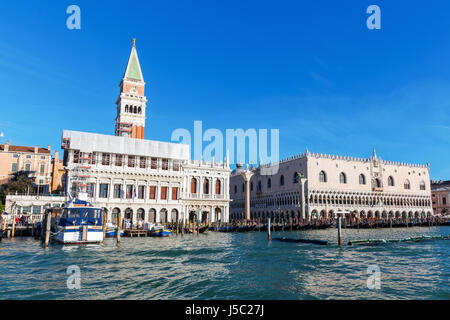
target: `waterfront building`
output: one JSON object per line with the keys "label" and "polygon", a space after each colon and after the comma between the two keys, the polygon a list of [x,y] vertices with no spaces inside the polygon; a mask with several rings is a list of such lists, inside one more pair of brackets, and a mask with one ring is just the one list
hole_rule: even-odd
{"label": "waterfront building", "polygon": [[49,144],[46,148],[41,148],[37,145],[33,147],[12,145],[8,141],[7,143],[0,145],[0,184],[5,184],[18,172],[27,172],[30,176],[34,178],[34,182],[40,193],[48,193],[51,180],[51,174],[52,170],[51,161],[52,160],[50,146]]}
{"label": "waterfront building", "polygon": [[52,160],[51,169],[51,192],[52,194],[63,193],[64,189],[66,173],[63,162],[63,160],[59,158],[59,152],[55,150],[55,155]]}
{"label": "waterfront building", "polygon": [[432,205],[434,213],[438,215],[446,216],[450,214],[450,180],[445,181],[439,180],[441,181],[431,181]]}
{"label": "waterfront building", "polygon": [[[241,164],[232,172],[230,180],[230,196],[233,201],[230,208],[230,220],[250,219],[265,220],[269,217],[276,221],[292,218],[296,221],[336,217],[336,213],[345,212],[347,217],[374,218],[404,218],[427,217],[432,215],[431,192],[428,164],[410,164],[383,160],[377,156],[375,150],[370,158],[360,158],[311,153],[307,149],[304,154],[291,157],[276,164],[269,164],[245,170]],[[245,196],[246,184],[243,176],[248,171],[253,172],[249,181],[250,207],[249,214],[245,216]],[[265,174],[261,174],[263,167]]]}
{"label": "waterfront building", "polygon": [[202,161],[190,160],[190,149],[188,145],[132,138],[63,130],[64,165],[67,172],[67,189],[74,197],[81,193],[86,193],[89,201],[96,206],[104,208],[108,215],[108,219],[114,221],[120,213],[125,219],[164,223],[182,220],[200,220],[204,222],[228,221],[229,198],[228,194],[229,176],[229,167],[227,163],[210,163]]}
{"label": "waterfront building", "polygon": [[[165,223],[178,221],[229,222],[229,184],[230,170],[227,158],[221,163],[190,159],[190,145],[148,140],[144,139],[147,100],[144,94],[145,84],[134,41],[123,78],[120,83],[120,94],[116,104],[115,135],[110,135],[64,130],[62,135],[63,163],[65,171],[65,190],[72,196],[87,195],[87,200],[98,207],[102,207],[107,215],[108,221],[116,221],[118,215],[133,222],[144,221]],[[35,207],[61,204],[61,199],[27,199],[16,196],[7,196],[6,209],[14,211],[13,207],[22,208],[24,204]]]}

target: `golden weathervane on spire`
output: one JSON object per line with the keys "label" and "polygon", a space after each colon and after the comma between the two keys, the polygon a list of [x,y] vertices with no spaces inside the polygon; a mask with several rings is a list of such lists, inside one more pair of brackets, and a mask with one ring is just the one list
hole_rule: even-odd
{"label": "golden weathervane on spire", "polygon": [[136,40],[137,39],[133,38],[132,39],[133,48],[135,46],[135,42]]}

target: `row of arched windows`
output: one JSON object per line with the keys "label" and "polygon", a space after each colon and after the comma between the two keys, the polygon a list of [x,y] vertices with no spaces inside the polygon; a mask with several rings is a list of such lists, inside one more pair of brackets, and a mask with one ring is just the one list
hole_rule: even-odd
{"label": "row of arched windows", "polygon": [[330,205],[346,205],[369,206],[405,206],[426,207],[430,207],[430,203],[429,199],[413,197],[415,198],[407,197],[385,196],[361,196],[343,195],[311,194],[309,197],[309,203],[313,205],[321,205],[325,204]]}
{"label": "row of arched windows", "polygon": [[[204,177],[203,184],[203,194],[209,194],[210,183],[209,179],[205,178]],[[191,187],[190,189],[192,194],[196,194],[197,192],[197,179],[193,177],[191,180]],[[219,195],[220,193],[221,195],[221,181],[218,179],[216,179],[215,186],[215,194]],[[236,191],[236,185],[235,187],[235,193]]]}
{"label": "row of arched windows", "polygon": [[[358,195],[313,194],[310,194],[307,201],[310,205],[337,205],[372,206],[405,206],[426,207],[430,207],[431,204],[429,199],[421,197],[382,196]],[[291,195],[267,196],[260,198],[251,199],[251,209],[288,207],[301,207],[301,198],[299,194],[293,194]],[[230,204],[230,208],[241,208],[245,205],[243,201],[234,201]]]}
{"label": "row of arched windows", "polygon": [[[322,170],[319,174],[319,181],[324,183],[328,181],[326,172]],[[339,175],[339,179],[340,183],[345,184],[347,183],[347,177],[345,173],[343,172],[342,171]],[[359,177],[359,184],[364,185],[366,184],[366,178],[364,174],[360,174]],[[410,181],[407,178],[404,183],[404,189],[408,190],[411,189]],[[395,186],[394,178],[391,176],[389,176],[387,182],[388,182],[388,186]],[[381,188],[382,184],[380,179],[376,178],[375,181],[375,185],[377,188]],[[421,181],[420,186],[420,190],[426,190],[426,185],[424,181]]]}
{"label": "row of arched windows", "polygon": [[[281,175],[279,179],[279,186],[284,186],[285,184],[285,179],[284,175]],[[272,187],[272,178],[269,177],[267,180],[267,185],[266,183],[267,189],[271,189]],[[262,191],[262,182],[260,179],[257,183],[257,191]],[[297,175],[295,172],[293,178],[293,183],[297,183]],[[254,187],[253,182],[252,180],[250,183],[250,191],[253,191]],[[234,193],[237,193],[238,190],[236,184],[234,187]],[[243,182],[242,187],[242,192],[246,191],[245,190],[245,185]]]}
{"label": "row of arched windows", "polygon": [[142,112],[142,111],[141,107],[133,106],[126,105],[125,108],[125,112],[128,113],[141,114]]}

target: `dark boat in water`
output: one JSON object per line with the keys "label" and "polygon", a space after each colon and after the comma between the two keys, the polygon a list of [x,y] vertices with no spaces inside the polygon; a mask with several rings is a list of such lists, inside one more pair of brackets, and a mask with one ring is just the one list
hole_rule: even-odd
{"label": "dark boat in water", "polygon": [[277,231],[282,231],[283,228],[282,225],[274,225],[274,230]]}
{"label": "dark boat in water", "polygon": [[184,229],[184,233],[189,234],[193,233],[193,232],[192,228],[185,227]]}
{"label": "dark boat in water", "polygon": [[282,242],[299,243],[306,243],[320,245],[328,245],[331,243],[325,240],[306,239],[295,239],[283,237],[284,238],[274,238],[273,240]]}
{"label": "dark boat in water", "polygon": [[203,233],[207,232],[210,227],[208,226],[210,225],[205,225],[207,226],[201,226],[197,228],[198,227],[188,228],[190,227],[185,227],[185,233],[190,234],[197,233],[198,230],[198,233]]}
{"label": "dark boat in water", "polygon": [[332,223],[327,223],[325,224],[321,224],[317,226],[318,227],[316,228],[321,230],[330,228],[332,225]]}
{"label": "dark boat in water", "polygon": [[313,226],[309,224],[304,224],[306,225],[300,225],[297,230],[302,230],[300,231],[308,230],[313,228]]}
{"label": "dark boat in water", "polygon": [[220,232],[231,232],[232,228],[233,227],[227,226],[214,226],[216,227],[211,227],[210,230]]}
{"label": "dark boat in water", "polygon": [[239,232],[246,232],[251,231],[254,227],[255,226],[250,226],[246,225],[248,226],[239,226],[236,231]]}

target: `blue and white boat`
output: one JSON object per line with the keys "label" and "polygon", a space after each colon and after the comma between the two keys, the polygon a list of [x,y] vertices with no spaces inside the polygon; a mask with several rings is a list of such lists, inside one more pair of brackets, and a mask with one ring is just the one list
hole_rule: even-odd
{"label": "blue and white boat", "polygon": [[78,199],[72,199],[64,205],[61,214],[57,220],[52,240],[62,244],[97,244],[103,242],[102,214],[102,209],[95,207],[90,203],[86,201]]}
{"label": "blue and white boat", "polygon": [[157,225],[149,223],[146,223],[145,228],[147,231],[149,236],[154,237],[165,237],[170,235],[171,231],[167,229],[162,225],[159,224]]}
{"label": "blue and white boat", "polygon": [[[106,226],[106,228],[105,237],[109,238],[113,238],[117,237],[117,227],[116,225],[111,223],[107,223]],[[120,232],[120,236],[123,237],[124,233],[124,232],[121,228]]]}

